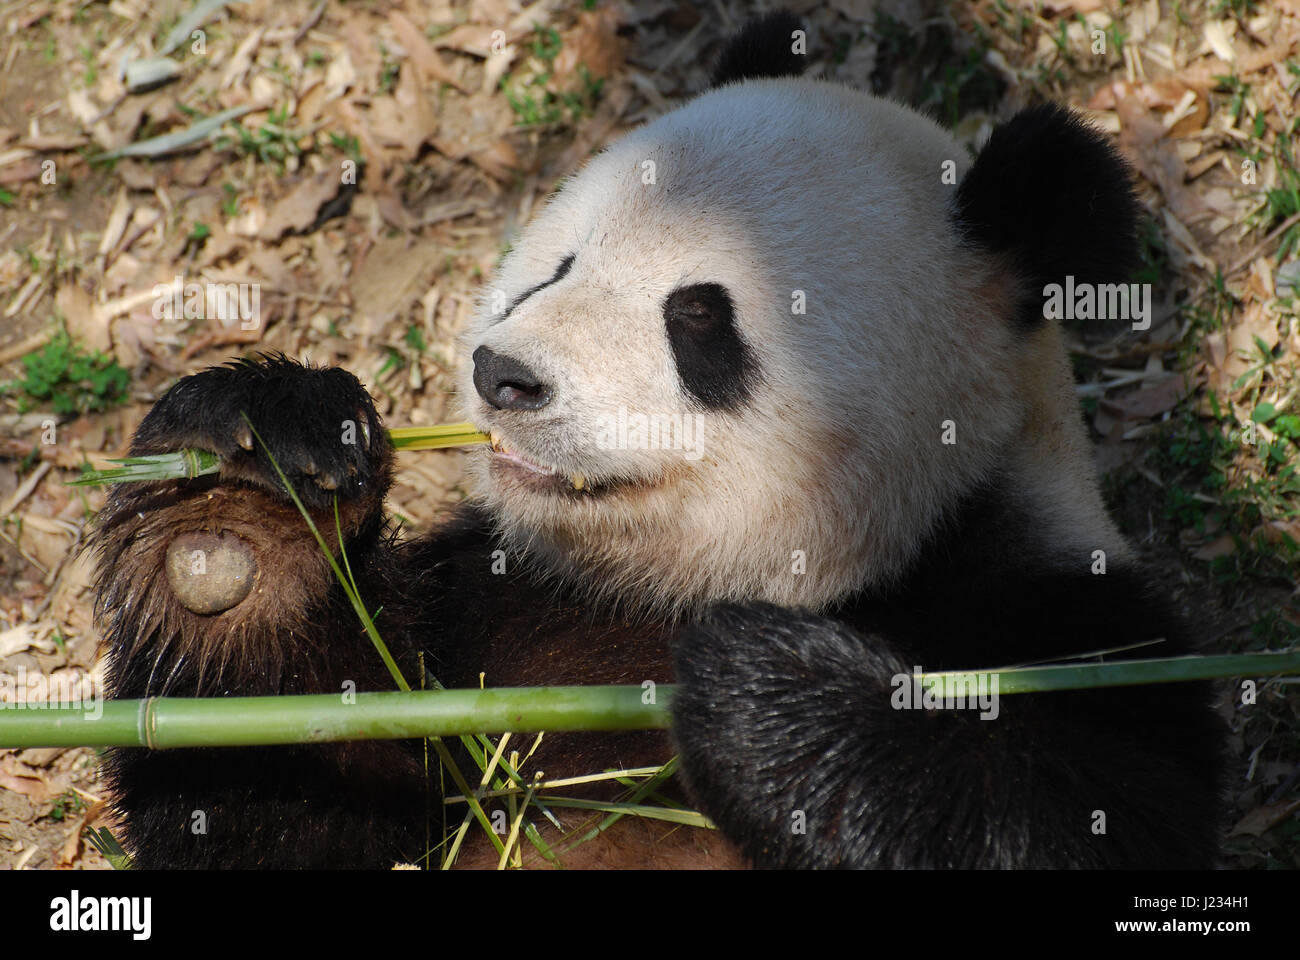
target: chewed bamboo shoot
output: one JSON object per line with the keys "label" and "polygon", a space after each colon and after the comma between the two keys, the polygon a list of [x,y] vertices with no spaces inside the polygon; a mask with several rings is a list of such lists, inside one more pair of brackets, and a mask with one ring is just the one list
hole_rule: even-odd
{"label": "chewed bamboo shoot", "polygon": [[[189,479],[219,472],[222,463],[217,455],[205,450],[187,449],[172,453],[111,460],[116,466],[102,470],[88,470],[68,485],[84,486],[150,480]],[[401,427],[392,429],[387,433],[396,450],[428,450],[489,443],[491,438],[468,423],[455,423],[423,427]]]}

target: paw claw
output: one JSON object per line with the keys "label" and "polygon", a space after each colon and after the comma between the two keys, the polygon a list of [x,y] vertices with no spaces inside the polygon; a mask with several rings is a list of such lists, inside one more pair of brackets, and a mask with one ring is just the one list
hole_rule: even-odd
{"label": "paw claw", "polygon": [[250,428],[247,423],[241,423],[236,427],[234,439],[239,446],[245,450],[251,452],[253,448],[254,439]]}

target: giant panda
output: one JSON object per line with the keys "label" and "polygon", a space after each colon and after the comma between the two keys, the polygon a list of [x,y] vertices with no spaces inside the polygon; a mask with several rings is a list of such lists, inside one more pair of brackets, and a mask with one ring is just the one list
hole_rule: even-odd
{"label": "giant panda", "polygon": [[[1103,659],[1188,653],[1188,627],[1148,578],[1103,507],[1057,323],[1043,319],[1046,284],[1124,282],[1134,254],[1135,205],[1127,169],[1102,135],[1060,106],[1029,108],[995,130],[976,159],[933,121],[893,102],[799,75],[788,14],[754,21],[723,51],[714,87],[597,154],[527,226],[488,287],[464,346],[462,413],[495,439],[467,455],[473,494],[423,537],[397,540],[383,511],[394,457],[369,394],[352,374],[264,355],[185,376],[146,415],[129,448],[134,456],[201,446],[222,456],[219,476],[113,489],[98,525],[97,601],[112,697],[254,695],[392,689],[392,683],[242,412],[325,531],[334,529],[336,502],[351,571],[406,677],[425,667],[447,686],[676,682],[671,732],[547,735],[532,763],[552,778],[679,759],[686,798],[717,825],[709,832],[626,818],[564,866],[955,867],[1210,867],[1217,859],[1224,736],[1205,685],[1192,683],[1001,697],[996,719],[971,711],[898,709],[896,678],[921,670],[1034,664],[1121,648]],[[381,867],[423,860],[430,795],[420,743],[378,741],[289,747],[113,752],[106,763],[129,851],[139,867]],[[197,546],[225,558],[226,587],[197,596],[168,558]],[[647,443],[621,426],[675,425],[681,444]],[[462,853],[466,866],[497,862],[486,843]]]}

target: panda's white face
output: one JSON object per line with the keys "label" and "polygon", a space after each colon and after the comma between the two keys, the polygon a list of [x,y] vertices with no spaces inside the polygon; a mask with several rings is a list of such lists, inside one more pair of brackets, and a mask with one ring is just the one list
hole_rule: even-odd
{"label": "panda's white face", "polygon": [[1014,369],[1023,348],[1005,321],[1007,282],[996,266],[959,243],[949,214],[953,176],[967,167],[966,151],[933,123],[892,103],[821,82],[783,78],[723,87],[634,132],[591,161],[527,227],[492,284],[465,343],[461,401],[466,416],[500,441],[471,455],[472,480],[507,541],[555,571],[603,592],[678,611],[698,602],[733,598],[822,607],[858,587],[895,575],[944,506],[991,467],[1022,421]]}

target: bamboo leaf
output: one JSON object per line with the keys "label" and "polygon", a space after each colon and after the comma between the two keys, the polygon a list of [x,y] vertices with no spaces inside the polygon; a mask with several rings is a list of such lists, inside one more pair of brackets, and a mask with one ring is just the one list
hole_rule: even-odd
{"label": "bamboo leaf", "polygon": [[[193,31],[203,25],[211,15],[225,7],[231,0],[200,0],[177,24],[169,34],[159,52],[159,56],[165,56],[190,40]],[[246,0],[236,0],[242,3]]]}
{"label": "bamboo leaf", "polygon": [[132,143],[100,155],[98,159],[104,160],[138,156],[153,157],[163,155],[190,147],[204,140],[227,122],[258,108],[257,104],[247,104],[229,109],[200,120],[186,128],[146,140]]}
{"label": "bamboo leaf", "polygon": [[190,479],[218,472],[220,468],[220,459],[214,454],[204,450],[188,449],[174,453],[143,457],[135,457],[111,460],[121,466],[99,471],[87,471],[81,476],[66,483],[70,486],[84,486],[133,481],[179,479]]}

